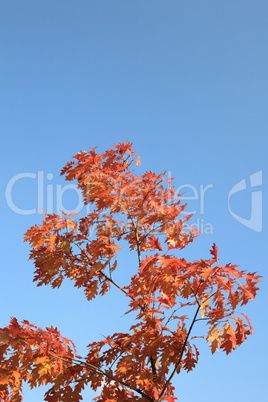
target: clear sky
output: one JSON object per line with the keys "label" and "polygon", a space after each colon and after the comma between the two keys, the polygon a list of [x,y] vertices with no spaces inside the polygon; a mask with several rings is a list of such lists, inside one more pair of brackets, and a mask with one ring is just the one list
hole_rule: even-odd
{"label": "clear sky", "polygon": [[[55,211],[65,208],[79,208],[77,195],[72,188],[66,188],[59,170],[79,151],[98,146],[101,153],[117,142],[130,140],[143,159],[141,169],[164,172],[176,178],[174,185],[188,200],[188,210],[197,212],[191,222],[204,233],[182,253],[189,260],[207,258],[213,241],[217,243],[222,264],[232,262],[251,272],[255,271],[264,276],[258,298],[242,311],[252,318],[255,334],[228,358],[220,352],[212,357],[206,344],[200,343],[200,362],[192,373],[176,377],[174,384],[179,402],[240,401],[264,400],[267,393],[267,234],[267,178],[268,38],[268,2],[264,0],[205,0],[201,1],[163,0],[56,0],[1,0],[0,5],[0,127],[2,148],[1,195],[2,256],[0,289],[1,327],[7,325],[11,316],[27,320],[41,327],[56,325],[63,335],[74,340],[80,353],[85,353],[87,343],[126,327],[126,318],[119,318],[124,310],[121,299],[115,294],[88,303],[80,292],[67,283],[59,291],[46,287],[36,288],[32,282],[33,264],[28,259],[29,247],[23,241],[23,234],[31,225],[42,222],[41,207]],[[42,392],[25,390],[25,401],[30,402],[42,401]],[[122,270],[129,268],[128,256],[121,259]],[[91,401],[94,395],[88,391],[84,400]]]}

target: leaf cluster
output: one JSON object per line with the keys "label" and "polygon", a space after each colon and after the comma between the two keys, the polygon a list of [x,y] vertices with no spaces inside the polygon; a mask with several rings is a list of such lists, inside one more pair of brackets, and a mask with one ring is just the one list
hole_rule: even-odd
{"label": "leaf cluster", "polygon": [[[152,172],[137,176],[131,169],[134,164],[140,164],[139,156],[132,151],[132,145],[128,142],[116,146],[100,155],[94,149],[74,155],[74,161],[66,164],[62,171],[68,181],[75,180],[82,193],[85,205],[91,204],[92,211],[84,216],[73,213],[49,215],[45,213],[42,224],[31,227],[25,234],[25,241],[29,242],[31,249],[30,258],[34,261],[35,269],[34,281],[39,285],[50,285],[54,288],[60,287],[65,278],[72,280],[75,287],[82,288],[88,300],[107,293],[112,286],[123,292],[128,303],[128,312],[136,313],[136,320],[127,333],[113,333],[102,340],[88,345],[88,354],[83,358],[78,356],[71,341],[62,337],[56,328],[39,329],[26,321],[19,323],[13,318],[10,325],[0,330],[0,400],[18,402],[22,400],[22,381],[28,382],[32,388],[44,384],[52,384],[43,400],[50,402],[78,401],[82,399],[81,393],[85,386],[89,386],[100,394],[94,399],[98,402],[135,401],[176,401],[172,381],[174,375],[182,370],[191,371],[198,362],[199,351],[193,339],[204,336],[213,353],[221,349],[228,354],[241,344],[253,330],[248,317],[237,312],[237,308],[255,298],[259,279],[256,273],[247,273],[230,264],[223,266],[219,262],[217,245],[213,244],[210,259],[190,262],[176,256],[176,252],[182,249],[199,234],[188,225],[189,218],[172,184],[172,179],[165,179],[165,173],[158,175]],[[137,256],[137,271],[128,284],[117,283],[112,274],[119,267],[117,255],[125,243]],[[197,321],[205,321],[207,330],[205,335],[198,333]]]}

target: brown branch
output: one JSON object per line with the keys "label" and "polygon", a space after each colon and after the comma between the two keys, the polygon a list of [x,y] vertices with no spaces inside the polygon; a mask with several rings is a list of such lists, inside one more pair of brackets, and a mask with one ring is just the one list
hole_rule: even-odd
{"label": "brown branch", "polygon": [[141,264],[141,258],[140,243],[141,245],[138,232],[138,227],[137,222],[136,224],[131,216],[131,220],[133,225],[135,229],[134,232],[135,230],[135,235],[137,247],[137,252],[139,264],[140,267]]}
{"label": "brown branch", "polygon": [[150,362],[153,375],[153,380],[155,387],[156,385],[156,379],[157,375],[156,362],[157,359],[152,357],[150,357]]}
{"label": "brown branch", "polygon": [[112,375],[110,370],[105,371],[99,368],[92,364],[84,362],[82,360],[74,358],[68,358],[60,356],[58,356],[51,352],[48,353],[53,357],[61,360],[65,362],[73,365],[73,363],[76,365],[83,367],[92,371],[95,373],[99,374],[106,377],[112,381],[114,381],[123,386],[139,394],[149,401],[153,402],[153,399],[142,391],[136,388],[131,387],[130,385],[125,382],[118,379]]}
{"label": "brown branch", "polygon": [[[111,278],[107,275],[101,270],[97,272],[99,273],[107,280],[115,286],[120,290],[123,292],[133,300],[135,299],[128,295],[127,291],[119,285]],[[86,254],[86,257],[88,261],[88,265],[93,265],[90,263],[90,259],[87,253],[84,249],[80,247],[80,245],[74,242],[73,244],[74,244],[79,248],[82,253]]]}
{"label": "brown branch", "polygon": [[183,356],[185,350],[188,342],[189,337],[191,333],[193,326],[196,321],[196,319],[200,309],[200,306],[198,306],[198,307],[193,318],[192,322],[190,326],[186,337],[183,344],[178,361],[177,362],[175,365],[173,370],[167,380],[159,396],[159,400],[158,398],[157,402],[160,402],[163,395],[167,387],[171,381],[181,363]]}

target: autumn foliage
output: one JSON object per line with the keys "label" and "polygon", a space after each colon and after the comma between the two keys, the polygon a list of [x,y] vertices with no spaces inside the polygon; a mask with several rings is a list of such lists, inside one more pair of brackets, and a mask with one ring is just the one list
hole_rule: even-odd
{"label": "autumn foliage", "polygon": [[[62,173],[68,181],[76,180],[78,187],[82,192],[85,205],[91,204],[91,212],[84,216],[75,213],[56,215],[44,215],[43,224],[30,227],[25,236],[25,241],[29,242],[31,249],[30,257],[36,266],[34,280],[38,286],[48,284],[55,288],[60,287],[65,277],[69,278],[77,288],[82,288],[88,300],[104,295],[113,287],[125,295],[127,315],[130,311],[137,317],[127,333],[115,333],[88,345],[88,354],[83,358],[77,355],[74,344],[62,336],[56,328],[40,329],[26,321],[19,322],[13,317],[9,325],[0,330],[0,401],[22,401],[22,383],[27,382],[32,388],[45,384],[51,385],[44,397],[44,401],[53,402],[81,401],[81,391],[87,386],[98,392],[97,402],[135,401],[172,402],[176,400],[172,379],[183,370],[192,371],[198,361],[199,352],[195,343],[197,337],[204,337],[213,352],[221,350],[229,354],[253,332],[248,316],[235,311],[255,298],[259,276],[238,269],[236,265],[228,264],[224,266],[219,263],[217,246],[213,243],[209,259],[190,262],[181,257],[183,248],[197,236],[197,232],[189,227],[189,219],[172,184],[172,179],[165,179],[165,174],[146,173],[142,175],[135,175],[131,169],[139,163],[139,156],[132,151],[132,145],[128,142],[116,146],[102,154],[96,153],[96,149],[79,153],[63,168]],[[114,280],[113,272],[117,269],[129,269],[117,266],[117,256],[124,242],[137,256],[137,271],[128,283],[119,283]],[[199,334],[195,329],[197,321],[204,321],[205,325],[198,327],[207,332]]]}

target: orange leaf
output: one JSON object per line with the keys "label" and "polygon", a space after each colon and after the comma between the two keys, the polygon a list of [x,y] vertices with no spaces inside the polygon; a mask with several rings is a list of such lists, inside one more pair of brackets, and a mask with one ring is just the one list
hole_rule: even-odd
{"label": "orange leaf", "polygon": [[148,240],[150,244],[153,249],[159,249],[157,250],[161,251],[163,250],[158,239],[156,237],[152,236],[148,238]]}

